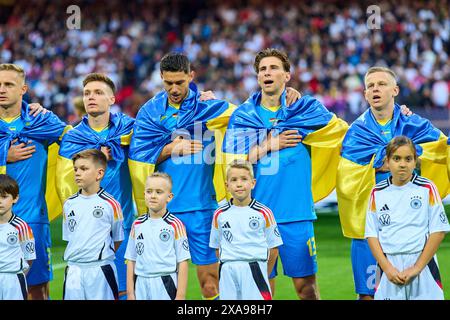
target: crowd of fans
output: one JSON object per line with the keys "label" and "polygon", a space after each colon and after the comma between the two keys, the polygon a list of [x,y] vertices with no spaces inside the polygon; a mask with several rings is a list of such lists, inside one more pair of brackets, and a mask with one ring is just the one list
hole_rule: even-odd
{"label": "crowd of fans", "polygon": [[213,90],[216,96],[238,104],[244,101],[257,86],[253,63],[255,53],[267,47],[277,47],[287,52],[292,63],[290,85],[305,94],[311,94],[318,98],[331,110],[346,119],[352,119],[366,108],[363,93],[363,75],[370,66],[379,65],[392,67],[399,77],[400,93],[397,101],[410,107],[433,110],[450,108],[450,0],[417,1],[397,0],[381,1],[377,4],[380,14],[379,27],[367,23],[373,12],[366,13],[370,2],[262,0],[247,1],[207,0],[187,1],[178,0],[104,1],[77,1],[81,11],[81,29],[70,30],[66,24],[70,14],[65,11],[74,1],[0,0],[0,60],[4,63],[16,63],[25,68],[30,89],[29,99],[40,102],[70,122],[76,121],[72,99],[81,94],[83,76],[90,72],[105,72],[118,86],[116,109],[135,116],[140,106],[162,88],[158,61],[168,51],[185,52],[193,63],[197,84],[201,90]]}

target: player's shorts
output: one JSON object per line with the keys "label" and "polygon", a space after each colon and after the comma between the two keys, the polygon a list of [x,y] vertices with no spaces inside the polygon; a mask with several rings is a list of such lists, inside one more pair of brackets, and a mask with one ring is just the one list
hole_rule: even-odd
{"label": "player's shorts", "polygon": [[375,290],[377,263],[375,258],[374,258],[366,239],[352,239],[351,246],[351,257],[355,290],[356,293],[360,295],[369,295],[373,296],[375,294]]}
{"label": "player's shorts", "polygon": [[[126,267],[124,256],[126,249],[131,229],[124,229],[124,239],[115,254],[116,257],[114,261],[115,262],[118,278],[118,286],[119,292],[123,292],[124,290],[126,293],[126,283],[127,265]],[[121,301],[122,299],[126,300],[126,295],[124,295],[120,297]]]}
{"label": "player's shorts", "polygon": [[117,274],[115,264],[103,261],[98,263],[91,263],[84,265],[79,264],[75,265],[69,263],[65,270],[65,275],[63,289],[63,300],[118,300],[118,295]]}
{"label": "player's shorts", "polygon": [[52,280],[53,276],[51,262],[51,240],[49,224],[39,224],[29,223],[33,233],[35,241],[36,258],[33,262],[31,267],[26,277],[28,285],[29,286],[37,285],[46,283]]}
{"label": "player's shorts", "polygon": [[172,274],[156,277],[149,277],[135,276],[135,294],[136,300],[175,300],[177,292],[177,273],[172,273]]}
{"label": "player's shorts", "polygon": [[[278,228],[284,245],[279,246],[279,256],[282,263],[284,276],[285,275],[292,278],[300,278],[310,276],[316,274],[318,269],[317,262],[317,258],[315,240],[314,234],[313,221],[297,221],[299,222],[281,223],[278,224]],[[277,276],[277,261],[269,278],[271,279]]]}
{"label": "player's shorts", "polygon": [[25,277],[23,273],[16,274],[12,273],[0,273],[0,300],[27,300],[27,286]]}
{"label": "player's shorts", "polygon": [[182,221],[185,226],[187,234],[191,259],[192,263],[196,265],[207,265],[219,262],[215,253],[215,249],[209,247],[211,228],[214,210],[202,210],[200,211],[193,211],[181,213],[175,213],[174,215]]}
{"label": "player's shorts", "polygon": [[255,261],[251,262],[239,261],[231,261],[222,263],[221,262],[219,274],[219,284],[220,300],[272,300],[269,282],[267,272],[267,262],[263,261]]}
{"label": "player's shorts", "polygon": [[[385,273],[378,267],[378,278],[377,285],[374,296],[375,300],[444,300],[444,295],[442,287],[438,265],[436,256],[434,256],[420,274],[414,278],[409,284],[403,285],[397,285],[389,281]],[[398,271],[402,271],[415,264],[421,253],[421,252],[410,254],[385,255],[390,262]]]}

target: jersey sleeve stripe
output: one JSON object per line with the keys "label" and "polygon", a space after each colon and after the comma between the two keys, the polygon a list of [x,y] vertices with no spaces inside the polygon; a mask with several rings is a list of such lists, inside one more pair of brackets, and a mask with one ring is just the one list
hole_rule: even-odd
{"label": "jersey sleeve stripe", "polygon": [[23,242],[24,241],[28,241],[34,239],[33,234],[31,229],[27,223],[22,219],[15,215],[13,219],[9,222],[18,230],[19,236],[19,241]]}
{"label": "jersey sleeve stripe", "polygon": [[229,203],[226,204],[220,207],[214,212],[213,219],[213,224],[214,228],[218,229],[218,219],[219,215],[227,210],[231,207]]}
{"label": "jersey sleeve stripe", "polygon": [[175,240],[177,240],[181,237],[187,237],[186,232],[182,222],[181,221],[181,220],[170,214],[164,219],[164,220],[174,228],[175,238]]}
{"label": "jersey sleeve stripe", "polygon": [[99,194],[100,197],[105,200],[112,206],[114,214],[114,219],[115,221],[119,219],[123,220],[123,217],[120,204],[115,200],[112,196],[105,192],[103,192]]}
{"label": "jersey sleeve stripe", "polygon": [[256,201],[251,207],[263,214],[264,217],[266,221],[266,227],[270,227],[271,225],[275,224],[275,220],[272,212],[269,208]]}

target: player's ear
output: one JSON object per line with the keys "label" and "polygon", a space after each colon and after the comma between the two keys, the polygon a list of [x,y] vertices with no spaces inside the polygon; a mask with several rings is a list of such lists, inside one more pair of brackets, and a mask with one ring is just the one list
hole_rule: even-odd
{"label": "player's ear", "polygon": [[105,173],[105,169],[103,168],[99,168],[97,172],[97,181],[99,181],[103,179]]}
{"label": "player's ear", "polygon": [[12,203],[15,204],[17,203],[19,199],[19,195],[16,195],[18,196],[14,199],[13,199]]}
{"label": "player's ear", "polygon": [[172,200],[174,196],[175,195],[171,192],[170,191],[168,198],[167,197],[167,202],[168,204],[171,200],[172,202]]}

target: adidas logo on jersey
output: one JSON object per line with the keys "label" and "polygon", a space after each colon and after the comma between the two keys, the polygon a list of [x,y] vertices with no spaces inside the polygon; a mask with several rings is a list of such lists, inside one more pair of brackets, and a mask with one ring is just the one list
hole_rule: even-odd
{"label": "adidas logo on jersey", "polygon": [[229,222],[225,222],[222,226],[222,230],[223,229],[229,228],[228,229],[232,227],[230,226]]}
{"label": "adidas logo on jersey", "polygon": [[142,233],[140,233],[137,238],[139,240],[144,240],[144,238]]}
{"label": "adidas logo on jersey", "polygon": [[388,207],[386,203],[380,210],[380,212],[385,211],[390,211],[389,207]]}
{"label": "adidas logo on jersey", "polygon": [[68,217],[74,217],[75,215],[74,211],[72,210],[68,215]]}

